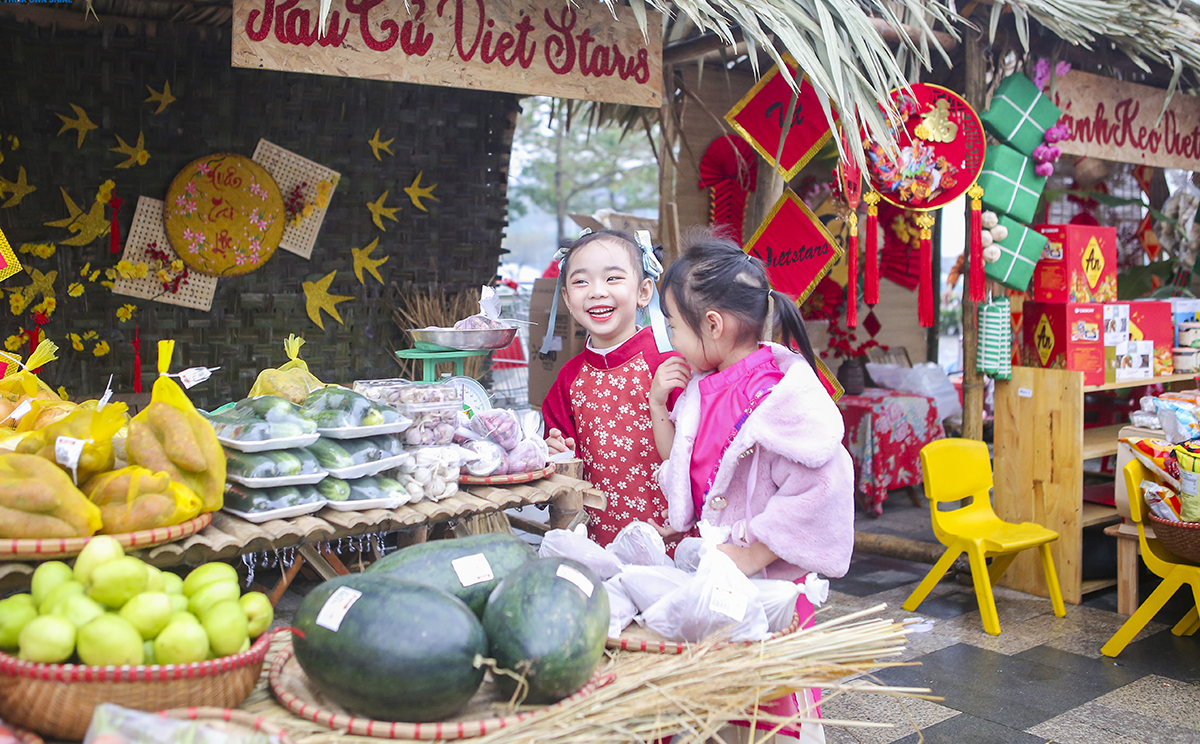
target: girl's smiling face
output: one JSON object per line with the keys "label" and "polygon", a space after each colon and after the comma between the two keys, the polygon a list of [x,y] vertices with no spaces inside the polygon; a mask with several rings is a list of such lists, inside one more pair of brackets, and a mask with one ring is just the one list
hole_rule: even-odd
{"label": "girl's smiling face", "polygon": [[639,279],[643,275],[633,264],[632,249],[619,240],[603,238],[587,243],[573,252],[564,270],[564,300],[574,319],[586,329],[591,337],[593,346],[600,349],[613,347],[632,337],[637,331],[637,308],[648,306],[654,285],[650,279]]}

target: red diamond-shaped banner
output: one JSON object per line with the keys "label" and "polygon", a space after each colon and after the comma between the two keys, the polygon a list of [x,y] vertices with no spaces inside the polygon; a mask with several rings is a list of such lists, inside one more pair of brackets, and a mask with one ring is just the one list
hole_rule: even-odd
{"label": "red diamond-shaped banner", "polygon": [[792,190],[786,188],[783,195],[746,246],[744,251],[764,261],[771,286],[789,296],[801,304],[844,252],[842,248],[814,214]]}

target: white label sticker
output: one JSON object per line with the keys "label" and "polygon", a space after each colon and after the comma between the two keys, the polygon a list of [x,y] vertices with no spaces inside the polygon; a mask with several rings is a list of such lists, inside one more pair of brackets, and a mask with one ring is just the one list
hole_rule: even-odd
{"label": "white label sticker", "polygon": [[104,393],[98,401],[96,408],[97,412],[102,411],[109,402],[113,393],[112,388],[113,375],[111,375]]}
{"label": "white label sticker", "polygon": [[353,605],[362,595],[360,591],[343,586],[337,588],[327,600],[318,614],[316,624],[337,633],[345,616]]}
{"label": "white label sticker", "polygon": [[1022,398],[1033,398],[1033,392],[1031,388],[1018,387],[1018,396]]}
{"label": "white label sticker", "polygon": [[71,471],[75,485],[78,485],[77,467],[85,444],[85,440],[62,436],[58,436],[55,443],[55,456],[56,462]]}
{"label": "white label sticker", "polygon": [[719,585],[715,585],[710,603],[710,610],[726,616],[740,623],[744,619],[748,604],[748,598],[743,594]]}
{"label": "white label sticker", "polygon": [[186,369],[179,373],[179,378],[184,387],[188,389],[209,379],[214,371],[221,368],[194,367]]}
{"label": "white label sticker", "polygon": [[594,583],[576,569],[567,565],[560,565],[555,572],[557,576],[570,582],[576,586],[590,598],[593,594],[594,588]]}
{"label": "white label sticker", "polygon": [[480,583],[490,581],[495,578],[491,567],[485,555],[480,553],[452,560],[451,564],[462,586],[467,587]]}
{"label": "white label sticker", "polygon": [[8,419],[18,422],[27,414],[31,411],[32,405],[32,399],[27,398],[15,409],[9,414]]}
{"label": "white label sticker", "polygon": [[1192,471],[1185,470],[1181,468],[1180,476],[1181,494],[1186,496],[1193,497],[1197,496],[1200,488],[1200,474]]}

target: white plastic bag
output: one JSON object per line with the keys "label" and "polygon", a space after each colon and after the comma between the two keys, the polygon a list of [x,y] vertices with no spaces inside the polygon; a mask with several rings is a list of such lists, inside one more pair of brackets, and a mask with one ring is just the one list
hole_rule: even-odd
{"label": "white plastic bag", "polygon": [[758,590],[729,557],[719,550],[708,549],[703,551],[696,574],[683,585],[662,598],[642,614],[641,621],[645,627],[671,640],[695,642],[718,636],[731,641],[758,641],[770,636],[769,626],[762,604],[757,601]]}
{"label": "white plastic bag", "polygon": [[697,570],[702,549],[705,543],[704,538],[694,537],[686,537],[681,540],[676,547],[674,560],[675,566],[689,573],[693,573]]}
{"label": "white plastic bag", "polygon": [[903,368],[896,365],[867,363],[867,370],[874,382],[883,387],[924,395],[934,399],[939,421],[963,413],[957,392],[943,369],[933,362],[917,365],[911,368]]}
{"label": "white plastic bag", "polygon": [[624,589],[619,579],[615,577],[604,582],[603,585],[608,595],[610,614],[610,621],[608,629],[608,638],[618,638],[623,630],[632,622],[637,613],[637,608]]}
{"label": "white plastic bag", "polygon": [[790,626],[795,616],[795,608],[797,600],[804,586],[783,580],[751,579],[758,591],[758,600],[764,610],[767,620],[769,629],[773,634]]}
{"label": "white plastic bag", "polygon": [[622,587],[639,611],[645,611],[660,599],[689,581],[691,577],[685,572],[673,566],[626,566],[618,576]]}
{"label": "white plastic bag", "polygon": [[671,566],[673,562],[667,555],[663,538],[653,526],[645,522],[635,521],[626,525],[605,548],[624,564],[644,566]]}
{"label": "white plastic bag", "polygon": [[603,582],[622,572],[622,566],[616,558],[586,536],[586,527],[581,525],[574,531],[558,529],[548,531],[544,536],[538,554],[540,558],[557,557],[569,558],[584,564],[598,575]]}

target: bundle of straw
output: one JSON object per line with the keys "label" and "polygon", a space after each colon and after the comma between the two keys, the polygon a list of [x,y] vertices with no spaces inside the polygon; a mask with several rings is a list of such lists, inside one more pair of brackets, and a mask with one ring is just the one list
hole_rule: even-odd
{"label": "bundle of straw", "polygon": [[[431,327],[451,328],[457,321],[478,313],[480,294],[479,288],[454,291],[440,285],[431,285],[424,289],[408,288],[399,290],[393,312],[393,320],[404,334],[408,347],[414,344],[407,330],[420,329]],[[465,360],[465,375],[478,379],[483,374],[483,362],[481,357],[470,357]],[[420,363],[407,360],[398,360],[402,369],[401,376],[410,379],[420,379]]]}

